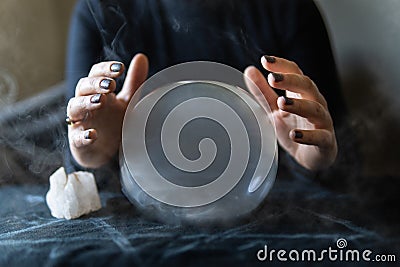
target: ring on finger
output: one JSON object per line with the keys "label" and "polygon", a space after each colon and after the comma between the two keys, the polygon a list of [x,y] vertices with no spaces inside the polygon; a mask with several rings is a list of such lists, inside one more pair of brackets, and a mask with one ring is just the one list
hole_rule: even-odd
{"label": "ring on finger", "polygon": [[77,122],[75,121],[74,121],[68,116],[66,116],[65,123],[66,121],[67,125],[71,126],[72,125]]}
{"label": "ring on finger", "polygon": [[75,120],[71,119],[72,118],[67,115],[65,121],[68,125],[72,125],[80,121],[82,122],[83,121],[87,120],[87,119],[89,116],[89,112],[86,112],[83,118],[79,120]]}

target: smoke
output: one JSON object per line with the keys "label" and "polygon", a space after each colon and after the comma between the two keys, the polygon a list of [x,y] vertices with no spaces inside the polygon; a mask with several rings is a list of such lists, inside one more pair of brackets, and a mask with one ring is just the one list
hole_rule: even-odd
{"label": "smoke", "polygon": [[[183,56],[187,60],[209,60],[216,61],[220,60],[220,56],[231,50],[231,53],[237,54],[236,62],[240,59],[243,68],[250,64],[258,64],[264,51],[246,31],[243,22],[238,15],[243,3],[236,1],[196,1],[162,1],[158,2],[144,1],[138,1],[124,6],[125,10],[115,1],[106,1],[102,3],[101,13],[91,8],[93,16],[100,31],[103,44],[103,60],[119,60],[128,65],[134,53],[142,52],[157,55],[157,57],[150,57],[150,64],[153,69],[160,70],[176,63],[176,59],[167,54],[176,52],[171,48],[170,44],[180,40],[191,45],[184,48],[189,55]],[[204,19],[205,14],[210,14],[209,19]],[[135,13],[128,13],[133,9]],[[125,80],[122,76],[120,80]],[[211,41],[209,44],[204,44]]]}
{"label": "smoke", "polygon": [[189,23],[185,24],[180,23],[180,22],[176,17],[172,17],[171,19],[173,22],[172,27],[175,32],[181,32],[188,33],[190,29],[190,25]]}
{"label": "smoke", "polygon": [[0,115],[0,149],[1,153],[0,162],[0,184],[7,183],[37,183],[46,182],[49,175],[58,167],[63,163],[63,151],[65,147],[66,133],[63,122],[65,114],[64,101],[64,91],[66,89],[62,85],[57,88],[53,88],[40,95],[3,109]]}
{"label": "smoke", "polygon": [[15,78],[8,71],[0,69],[0,96],[1,94],[0,103],[0,110],[1,110],[8,105],[14,103],[16,99],[18,90],[18,84]]}

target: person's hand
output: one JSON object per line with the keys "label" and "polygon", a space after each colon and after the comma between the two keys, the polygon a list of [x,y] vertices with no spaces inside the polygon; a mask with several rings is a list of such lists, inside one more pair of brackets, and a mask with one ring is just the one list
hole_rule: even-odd
{"label": "person's hand", "polygon": [[[254,67],[248,67],[245,71],[245,75],[251,79],[261,91],[252,89],[251,93],[258,99],[260,103],[265,103],[262,98],[266,99],[272,111],[276,126],[278,142],[296,161],[304,167],[314,171],[326,168],[333,164],[336,158],[337,152],[337,144],[332,119],[329,112],[326,101],[313,81],[308,77],[304,75],[296,63],[281,58],[268,56],[264,56],[261,61],[264,68],[271,72],[266,79],[260,71]],[[279,97],[272,88],[286,90],[286,97]]]}
{"label": "person's hand", "polygon": [[84,167],[91,168],[97,168],[106,163],[116,154],[120,146],[123,118],[128,104],[134,93],[145,80],[148,74],[148,61],[146,56],[142,54],[138,54],[133,58],[127,73],[126,78],[121,91],[117,94],[113,93],[116,88],[116,83],[113,79],[120,76],[124,71],[124,64],[117,62],[105,62],[99,63],[93,66],[88,76],[80,80],[76,86],[75,97],[70,99],[67,108],[67,113],[68,119],[71,123],[68,128],[68,135],[71,153],[76,161]]}

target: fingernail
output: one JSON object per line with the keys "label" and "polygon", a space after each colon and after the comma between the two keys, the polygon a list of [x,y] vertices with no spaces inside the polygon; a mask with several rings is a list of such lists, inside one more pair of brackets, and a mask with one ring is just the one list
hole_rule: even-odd
{"label": "fingernail", "polygon": [[110,70],[113,72],[119,72],[121,70],[122,66],[122,64],[120,63],[114,63],[110,66]]}
{"label": "fingernail", "polygon": [[109,79],[103,79],[100,83],[100,87],[104,89],[109,89],[111,82],[111,80]]}
{"label": "fingernail", "polygon": [[84,134],[84,138],[87,139],[91,139],[91,135],[90,137],[91,131],[89,130],[87,131],[85,131]]}
{"label": "fingernail", "polygon": [[301,139],[303,137],[303,133],[300,131],[295,131],[295,137],[294,135],[295,139]]}
{"label": "fingernail", "polygon": [[276,62],[276,58],[272,56],[265,55],[264,57],[267,62],[270,63],[275,63]]}
{"label": "fingernail", "polygon": [[284,76],[282,74],[278,73],[271,73],[273,77],[275,82],[280,82],[284,80]]}
{"label": "fingernail", "polygon": [[285,101],[285,105],[293,105],[294,102],[293,99],[289,98],[285,96],[283,96]]}
{"label": "fingernail", "polygon": [[96,94],[94,95],[90,98],[90,102],[95,104],[100,103],[101,98],[101,94]]}

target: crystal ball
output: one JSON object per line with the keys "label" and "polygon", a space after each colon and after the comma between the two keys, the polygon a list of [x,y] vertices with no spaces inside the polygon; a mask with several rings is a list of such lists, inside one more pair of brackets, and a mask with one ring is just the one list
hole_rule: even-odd
{"label": "crystal ball", "polygon": [[187,62],[165,69],[148,79],[137,91],[129,104],[124,118],[120,154],[121,183],[123,192],[134,205],[148,215],[169,223],[218,224],[234,222],[249,215],[263,202],[274,183],[277,171],[278,152],[275,128],[272,113],[265,99],[260,97],[260,92],[254,83],[238,70],[222,64],[211,62]]}

